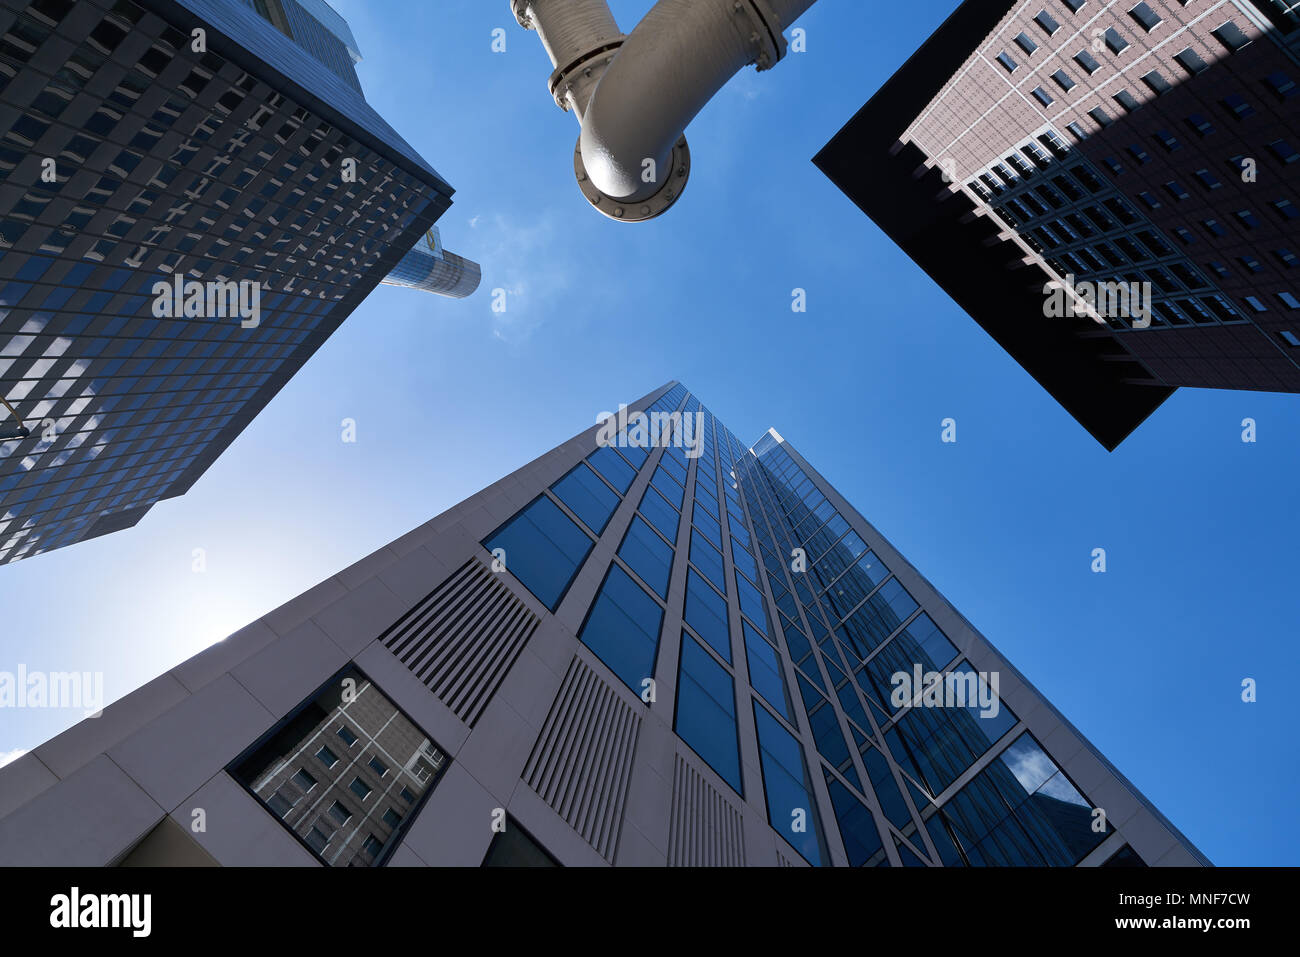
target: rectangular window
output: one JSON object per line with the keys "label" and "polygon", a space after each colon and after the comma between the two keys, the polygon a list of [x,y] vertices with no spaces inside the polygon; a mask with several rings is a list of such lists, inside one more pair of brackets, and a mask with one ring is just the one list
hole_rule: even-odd
{"label": "rectangular window", "polygon": [[613,447],[602,447],[588,457],[587,461],[621,493],[626,493],[636,476],[636,470],[622,458]]}
{"label": "rectangular window", "polygon": [[1162,22],[1162,18],[1145,2],[1140,2],[1129,11],[1129,15],[1141,26],[1144,31],[1149,33]]}
{"label": "rectangular window", "polygon": [[658,536],[645,521],[636,516],[631,524],[618,553],[633,571],[662,598],[666,599],[674,554],[673,549]]}
{"label": "rectangular window", "polygon": [[556,609],[593,545],[593,541],[546,496],[540,496],[482,543],[488,550],[497,553],[498,548],[504,553],[502,559],[508,571],[517,579],[551,611]]}
{"label": "rectangular window", "polygon": [[728,663],[732,661],[729,631],[729,616],[727,603],[693,569],[687,574],[687,586],[683,616],[685,621],[702,638]]}
{"label": "rectangular window", "polygon": [[790,733],[755,700],[753,704],[769,823],[781,835],[811,864],[819,866],[825,863],[819,820],[801,745]]}
{"label": "rectangular window", "polygon": [[1174,56],[1174,60],[1190,75],[1196,75],[1207,69],[1208,65],[1193,48],[1189,47]]}
{"label": "rectangular window", "polygon": [[747,622],[742,621],[750,685],[789,722],[793,720],[781,659],[775,648]]}
{"label": "rectangular window", "polygon": [[[333,677],[231,763],[225,770],[288,829],[313,855],[329,866],[376,866],[384,864],[388,854],[370,854],[362,847],[368,823],[382,811],[368,800],[374,789],[357,775],[354,762],[340,760],[337,749],[340,738],[350,746],[363,737],[398,763],[394,772],[372,756],[369,766],[409,794],[410,813],[393,828],[392,846],[423,803],[447,764],[445,754],[359,670],[351,665]],[[321,762],[309,772],[293,763],[300,755],[315,755]]]}
{"label": "rectangular window", "polygon": [[587,464],[581,463],[563,478],[552,486],[552,490],[560,500],[597,535],[601,534],[620,501],[618,495],[605,484]]}
{"label": "rectangular window", "polygon": [[662,608],[622,569],[615,565],[610,568],[578,637],[589,648],[637,695],[641,695],[643,679],[653,679],[663,613]]}
{"label": "rectangular window", "polygon": [[738,748],[734,682],[730,674],[688,633],[683,632],[676,704],[675,732],[739,794],[744,795]]}

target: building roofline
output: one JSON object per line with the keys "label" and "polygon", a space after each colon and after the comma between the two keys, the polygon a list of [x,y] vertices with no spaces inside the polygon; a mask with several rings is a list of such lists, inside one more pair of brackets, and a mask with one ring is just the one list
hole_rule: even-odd
{"label": "building roofline", "polygon": [[1044,318],[1042,288],[1052,278],[1043,268],[1021,261],[1019,246],[995,241],[1000,227],[976,213],[970,198],[950,190],[937,169],[923,170],[924,156],[917,147],[900,145],[899,137],[972,54],[972,38],[984,39],[1015,5],[1016,0],[966,0],[813,159],[816,166],[865,213],[1108,450],[1113,450],[1176,390],[1171,387],[1130,382],[1150,375],[1112,336],[1080,338],[1093,323]]}

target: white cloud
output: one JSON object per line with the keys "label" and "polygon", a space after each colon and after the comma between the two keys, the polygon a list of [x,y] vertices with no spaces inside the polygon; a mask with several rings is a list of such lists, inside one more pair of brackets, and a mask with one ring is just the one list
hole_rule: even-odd
{"label": "white cloud", "polygon": [[8,751],[0,751],[0,768],[16,760],[25,754],[28,753],[26,749],[19,749]]}

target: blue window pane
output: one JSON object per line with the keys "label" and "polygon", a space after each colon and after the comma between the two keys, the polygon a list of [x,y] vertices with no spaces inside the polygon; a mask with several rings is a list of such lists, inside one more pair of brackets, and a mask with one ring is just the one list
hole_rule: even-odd
{"label": "blue window pane", "polygon": [[491,551],[504,549],[506,568],[553,612],[594,544],[592,540],[548,498],[542,496],[518,514],[482,544]]}
{"label": "blue window pane", "polygon": [[689,745],[729,784],[743,796],[738,747],[733,679],[689,634],[683,633],[677,701],[676,732]]}
{"label": "blue window pane", "polygon": [[910,707],[886,735],[886,741],[896,760],[936,795],[953,782],[1000,738],[1016,724],[1017,719],[1010,709],[993,695],[991,686],[977,678],[968,662],[962,661],[947,674],[956,680],[953,689],[971,687],[968,682],[978,680],[975,694],[998,706],[983,708],[978,703],[955,707]]}
{"label": "blue window pane", "polygon": [[757,589],[742,576],[736,575],[736,582],[739,601],[742,612],[746,615],[757,625],[765,631],[770,630],[763,600]]}
{"label": "blue window pane", "polygon": [[642,498],[640,509],[641,514],[671,542],[675,543],[677,539],[677,532],[680,519],[679,513],[652,487],[648,487]]}
{"label": "blue window pane", "polygon": [[742,621],[749,673],[750,684],[763,698],[789,720],[793,722],[781,661],[777,652],[748,622]]}
{"label": "blue window pane", "polygon": [[722,554],[709,543],[697,530],[692,530],[690,544],[690,559],[693,565],[721,590],[726,592],[726,584]]}
{"label": "blue window pane", "polygon": [[673,558],[673,550],[639,517],[633,519],[618,554],[631,567],[644,582],[652,587],[662,597],[666,598]]}
{"label": "blue window pane", "polygon": [[851,866],[862,866],[882,849],[879,831],[871,811],[862,804],[829,772],[823,769],[834,812]]}
{"label": "blue window pane", "polygon": [[1073,866],[1111,833],[1109,825],[1101,832],[1092,831],[1092,807],[1030,735],[1025,734],[945,804],[943,814],[957,836],[968,862],[977,865]]}
{"label": "blue window pane", "polygon": [[620,501],[617,495],[586,465],[581,463],[552,487],[557,497],[597,534],[602,532]]}
{"label": "blue window pane", "polygon": [[661,466],[653,475],[651,482],[677,510],[681,510],[684,498],[684,487],[672,479]]}
{"label": "blue window pane", "polygon": [[733,536],[732,547],[733,560],[737,568],[752,582],[757,583],[758,579],[757,565],[752,555]]}
{"label": "blue window pane", "polygon": [[622,455],[638,470],[645,462],[648,457],[645,445],[648,440],[643,436],[629,436],[625,433],[620,435],[617,447]]}
{"label": "blue window pane", "polygon": [[[753,704],[770,825],[779,833],[810,863],[821,866],[824,862],[819,823],[799,742],[762,707],[756,703]],[[802,822],[804,830],[796,830],[796,824]]]}
{"label": "blue window pane", "polygon": [[687,469],[680,457],[679,451],[673,448],[669,448],[661,460],[661,466],[669,474],[676,478],[679,483],[684,489],[687,479]]}
{"label": "blue window pane", "polygon": [[705,533],[718,549],[722,548],[721,528],[718,522],[696,503],[693,509],[692,519],[695,526]]}
{"label": "blue window pane", "polygon": [[893,713],[902,707],[893,703],[893,676],[900,673],[912,674],[916,665],[921,665],[922,673],[937,672],[950,663],[957,655],[956,649],[926,613],[922,613],[884,647],[863,669],[860,682],[865,693]]}
{"label": "blue window pane", "polygon": [[697,475],[695,486],[695,500],[703,506],[716,521],[719,517],[719,506],[715,495],[709,487],[715,485],[712,479],[707,480],[707,485],[702,483]]}
{"label": "blue window pane", "polygon": [[604,447],[599,449],[586,460],[595,468],[616,488],[623,493],[627,491],[635,477],[636,472],[612,447]]}
{"label": "blue window pane", "polygon": [[862,753],[863,760],[876,795],[886,816],[896,827],[904,828],[913,820],[886,760],[878,750],[868,747]]}
{"label": "blue window pane", "polygon": [[731,664],[731,659],[727,604],[694,570],[689,570],[687,580],[687,591],[684,610],[684,620],[725,660]]}
{"label": "blue window pane", "polygon": [[641,695],[643,679],[653,677],[663,610],[627,573],[612,565],[579,637],[635,694]]}
{"label": "blue window pane", "polygon": [[891,579],[883,585],[837,629],[841,639],[864,659],[890,636],[918,607],[915,601],[897,579]]}

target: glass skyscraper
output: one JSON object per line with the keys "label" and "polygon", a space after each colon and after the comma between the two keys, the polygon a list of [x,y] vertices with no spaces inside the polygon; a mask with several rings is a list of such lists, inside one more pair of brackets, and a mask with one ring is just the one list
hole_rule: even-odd
{"label": "glass skyscraper", "polygon": [[480,281],[478,265],[443,251],[433,226],[450,205],[453,189],[365,101],[352,66],[359,55],[348,25],[321,0],[0,0],[0,399],[0,565],[132,526],[158,501],[183,494],[366,296],[393,271],[392,282],[455,297],[469,295]]}
{"label": "glass skyscraper", "polygon": [[[783,438],[772,430],[747,447],[681,383],[667,384],[294,600],[0,771],[0,863],[102,864],[191,858],[226,864],[509,864],[785,866],[1203,865],[1209,862]],[[206,832],[180,833],[199,807],[208,809]]]}

